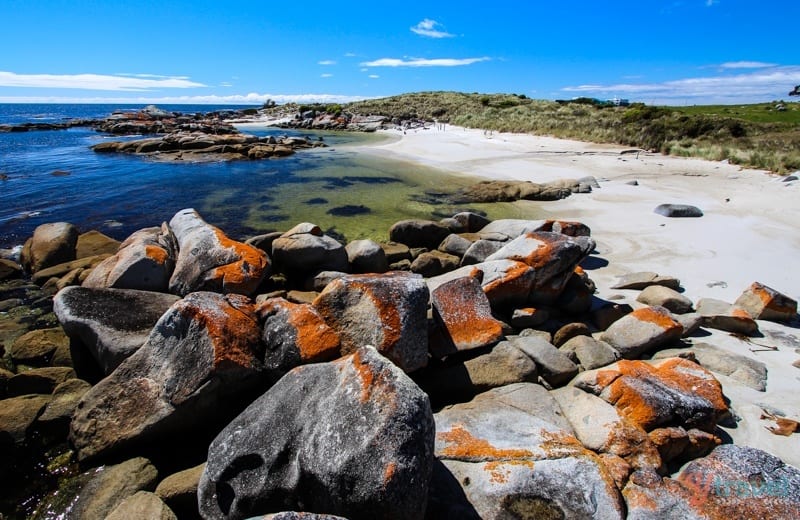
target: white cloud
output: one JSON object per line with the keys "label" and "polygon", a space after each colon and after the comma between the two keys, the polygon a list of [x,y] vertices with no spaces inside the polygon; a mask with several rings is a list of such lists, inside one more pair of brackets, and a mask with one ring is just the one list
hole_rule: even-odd
{"label": "white cloud", "polygon": [[401,59],[393,58],[382,58],[377,60],[366,62],[359,64],[364,67],[444,67],[463,66],[491,60],[487,57],[477,58],[456,59],[450,58],[427,59],[419,58]]}
{"label": "white cloud", "polygon": [[343,55],[346,57],[356,57],[357,55],[357,54],[350,52],[348,52]]}
{"label": "white cloud", "polygon": [[328,66],[332,65],[336,65],[337,62],[334,60],[320,60],[322,61],[318,61],[318,65]]}
{"label": "white cloud", "polygon": [[370,96],[327,94],[289,94],[249,93],[223,96],[215,95],[172,96],[151,97],[147,96],[129,97],[100,97],[34,96],[0,96],[0,103],[103,103],[107,104],[124,103],[149,104],[228,104],[232,105],[263,104],[268,98],[280,103],[296,102],[301,103],[347,103],[371,98]]}
{"label": "white cloud", "polygon": [[0,87],[51,88],[58,88],[113,91],[146,91],[164,88],[185,88],[206,87],[203,83],[192,82],[185,76],[127,75],[79,74],[73,75],[41,74],[17,74],[13,72],[0,71]]}
{"label": "white cloud", "polygon": [[706,0],[706,6],[709,7],[713,6],[714,5],[719,4],[719,0]]}
{"label": "white cloud", "polygon": [[645,101],[672,104],[680,102],[699,103],[713,102],[718,103],[737,103],[767,101],[785,97],[792,86],[800,83],[800,66],[784,66],[759,69],[755,72],[681,79],[656,83],[629,83],[602,85],[592,84],[565,87],[561,91],[585,95],[625,95],[638,98]]}
{"label": "white cloud", "polygon": [[773,63],[769,63],[754,61],[736,61],[734,62],[726,62],[719,65],[719,68],[724,69],[752,69],[774,67],[777,65]]}
{"label": "white cloud", "polygon": [[232,87],[233,85],[232,83],[228,82],[222,82],[221,81],[220,86],[225,87]]}
{"label": "white cloud", "polygon": [[319,76],[323,78],[328,78],[333,77],[333,74],[328,73],[324,73]]}
{"label": "white cloud", "polygon": [[445,38],[454,37],[454,35],[445,31],[443,26],[437,21],[425,18],[415,26],[411,27],[410,30],[416,34],[427,37],[434,38]]}
{"label": "white cloud", "polygon": [[374,74],[370,74],[368,77],[372,79],[377,79],[381,76]]}

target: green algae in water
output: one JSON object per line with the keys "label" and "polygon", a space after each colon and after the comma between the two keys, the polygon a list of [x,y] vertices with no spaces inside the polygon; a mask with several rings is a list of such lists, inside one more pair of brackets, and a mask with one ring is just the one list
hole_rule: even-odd
{"label": "green algae in water", "polygon": [[[241,224],[243,229],[255,234],[287,229],[301,222],[309,222],[319,225],[322,229],[334,231],[348,240],[368,238],[379,241],[387,241],[389,228],[397,221],[409,219],[437,219],[462,211],[474,210],[482,212],[492,219],[505,218],[535,218],[535,208],[514,203],[471,204],[467,205],[455,204],[449,198],[461,189],[478,182],[475,178],[455,175],[412,163],[336,150],[311,151],[314,160],[306,162],[306,167],[292,172],[292,179],[272,186],[266,194],[253,189],[248,201],[233,192],[216,194],[204,203],[218,211],[227,200],[241,208],[242,203],[247,206],[246,216]],[[367,214],[337,214],[336,208],[360,206],[370,209]]]}

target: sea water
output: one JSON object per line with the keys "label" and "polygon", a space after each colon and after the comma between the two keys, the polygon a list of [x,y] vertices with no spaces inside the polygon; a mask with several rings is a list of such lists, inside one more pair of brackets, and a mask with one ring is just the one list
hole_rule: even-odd
{"label": "sea water", "polygon": [[[301,150],[289,157],[265,160],[191,163],[165,162],[122,154],[95,154],[89,147],[104,141],[133,138],[107,135],[89,128],[0,133],[0,194],[0,249],[22,244],[41,223],[64,221],[74,223],[82,232],[94,229],[120,240],[141,228],[161,225],[182,208],[195,208],[205,219],[236,239],[288,228],[300,222],[312,222],[342,241],[363,238],[387,240],[390,224],[407,218],[435,219],[469,209],[487,213],[491,218],[527,216],[519,206],[504,204],[463,206],[451,203],[451,195],[477,180],[412,164],[358,153],[355,146],[391,139],[384,134],[297,131],[248,125],[243,131],[257,135],[294,135],[323,140],[329,147]],[[102,118],[117,110],[136,111],[143,105],[54,105],[0,104],[0,124],[17,124],[27,122],[61,122],[73,118]],[[228,106],[164,105],[165,110],[192,113],[237,108]]]}

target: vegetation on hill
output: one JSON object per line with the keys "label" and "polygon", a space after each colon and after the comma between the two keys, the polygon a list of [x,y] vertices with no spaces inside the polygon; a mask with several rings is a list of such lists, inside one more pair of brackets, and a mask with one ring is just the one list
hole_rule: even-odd
{"label": "vegetation on hill", "polygon": [[628,106],[618,106],[587,98],[556,102],[530,99],[523,95],[444,92],[421,92],[351,103],[341,108],[347,112],[388,116],[393,118],[435,120],[461,126],[506,132],[530,133],[595,142],[613,143],[675,155],[697,157],[713,160],[726,160],[747,167],[760,168],[782,173],[800,170],[800,103],[779,102],[739,106],[658,107],[635,103]]}

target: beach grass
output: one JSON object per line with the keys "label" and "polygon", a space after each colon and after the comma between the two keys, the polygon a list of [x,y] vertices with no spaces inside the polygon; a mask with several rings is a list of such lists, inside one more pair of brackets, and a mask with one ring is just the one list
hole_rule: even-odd
{"label": "beach grass", "polygon": [[617,144],[675,155],[717,160],[728,160],[743,167],[765,169],[778,173],[788,173],[800,169],[800,103],[780,101],[749,105],[729,105],[674,107],[663,107],[634,103],[628,106],[617,106],[588,98],[560,101],[534,100],[524,95],[441,92],[421,92],[351,103],[342,107],[345,111],[360,114],[382,115],[399,119],[419,119],[502,132],[528,133],[593,142]]}

